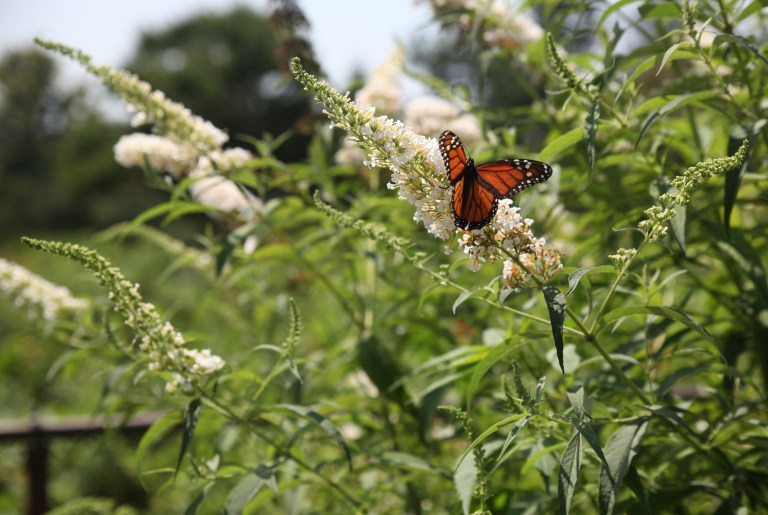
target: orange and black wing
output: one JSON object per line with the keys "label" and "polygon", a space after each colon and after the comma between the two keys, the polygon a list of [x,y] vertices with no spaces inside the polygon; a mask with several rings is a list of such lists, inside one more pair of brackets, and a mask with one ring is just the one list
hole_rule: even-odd
{"label": "orange and black wing", "polygon": [[497,199],[508,198],[513,198],[516,194],[533,185],[547,180],[552,174],[552,168],[547,164],[542,162],[524,159],[508,159],[481,164],[477,166],[477,174],[482,185],[491,191]]}
{"label": "orange and black wing", "polygon": [[495,214],[498,201],[493,191],[485,186],[479,179],[478,172],[472,159],[467,157],[466,152],[458,136],[449,131],[444,131],[439,138],[439,146],[452,187],[453,185],[452,206],[455,225],[462,229],[475,230],[483,227],[488,224]]}

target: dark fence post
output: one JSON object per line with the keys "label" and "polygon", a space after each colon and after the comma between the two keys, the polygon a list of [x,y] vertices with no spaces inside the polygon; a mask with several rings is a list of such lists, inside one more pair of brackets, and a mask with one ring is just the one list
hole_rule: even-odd
{"label": "dark fence post", "polygon": [[27,515],[43,515],[47,510],[47,479],[48,447],[47,438],[36,420],[27,441],[27,458],[28,494]]}

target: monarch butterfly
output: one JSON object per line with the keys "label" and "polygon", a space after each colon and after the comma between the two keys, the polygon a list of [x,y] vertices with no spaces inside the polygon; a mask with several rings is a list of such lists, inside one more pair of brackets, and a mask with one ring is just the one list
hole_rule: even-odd
{"label": "monarch butterfly", "polygon": [[455,225],[461,229],[473,230],[482,228],[489,223],[496,213],[499,199],[511,199],[519,192],[535,184],[546,180],[552,175],[552,168],[546,163],[524,159],[507,159],[476,165],[471,157],[467,157],[466,151],[459,137],[452,132],[445,130],[438,140],[441,154],[443,158],[450,182],[453,187],[452,204]]}

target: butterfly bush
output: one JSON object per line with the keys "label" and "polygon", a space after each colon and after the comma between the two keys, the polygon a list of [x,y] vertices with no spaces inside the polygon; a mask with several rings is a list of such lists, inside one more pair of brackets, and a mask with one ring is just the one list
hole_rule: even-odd
{"label": "butterfly bush", "polygon": [[89,305],[87,301],[73,296],[69,289],[51,282],[33,273],[21,265],[0,257],[0,292],[12,300],[16,307],[27,311],[27,315],[29,319],[41,318],[49,322],[53,322],[67,313],[73,313],[85,310]]}
{"label": "butterfly bush", "polygon": [[[325,106],[325,114],[331,119],[331,126],[347,130],[348,136],[367,154],[366,167],[386,167],[392,171],[388,188],[397,191],[399,198],[406,200],[416,208],[414,220],[424,224],[428,232],[441,239],[447,239],[456,232],[451,207],[451,188],[436,139],[419,135],[400,121],[383,116],[375,116],[375,108],[361,106],[304,70],[297,58],[290,63],[292,71],[297,80]],[[517,208],[510,208],[510,201],[501,201],[497,216],[485,229],[464,233],[460,245],[471,258],[471,266],[476,271],[485,261],[510,260],[511,264],[504,267],[511,274],[504,280],[511,286],[518,287],[528,283],[542,284],[561,267],[559,253],[553,249],[545,250],[543,240],[535,238],[530,230],[531,221],[526,222],[519,215]],[[514,277],[517,272],[523,273],[524,277]]]}
{"label": "butterfly bush", "polygon": [[162,91],[153,89],[150,84],[127,72],[107,66],[97,66],[91,63],[91,57],[78,50],[60,44],[36,40],[40,46],[74,59],[124,99],[133,115],[131,125],[137,127],[152,125],[154,134],[135,133],[121,137],[113,149],[116,161],[124,167],[142,167],[148,163],[155,171],[168,173],[175,180],[191,177],[190,195],[198,202],[222,211],[235,213],[240,222],[252,220],[261,213],[263,205],[262,201],[238,186],[223,175],[246,166],[253,156],[249,151],[241,148],[222,149],[223,145],[228,141],[228,135],[210,122],[194,114],[182,104],[169,100]]}
{"label": "butterfly bush", "polygon": [[207,349],[200,350],[187,348],[184,336],[169,321],[163,321],[154,305],[144,301],[139,291],[139,284],[129,282],[121,272],[106,259],[93,250],[80,245],[46,241],[23,237],[22,242],[31,247],[76,260],[93,273],[101,285],[107,288],[115,310],[123,319],[126,326],[133,330],[135,335],[129,351],[147,360],[147,368],[152,371],[169,372],[172,379],[166,383],[166,391],[170,393],[180,391],[190,394],[209,376],[224,367],[224,361]]}

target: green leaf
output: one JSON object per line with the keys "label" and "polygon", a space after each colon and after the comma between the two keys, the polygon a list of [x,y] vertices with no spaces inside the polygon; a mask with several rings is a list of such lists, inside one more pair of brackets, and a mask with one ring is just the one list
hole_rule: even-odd
{"label": "green leaf", "polygon": [[621,426],[609,437],[605,450],[606,460],[601,469],[600,480],[600,490],[599,499],[600,513],[611,513],[615,503],[615,499],[624,477],[629,469],[632,459],[637,454],[636,450],[648,426],[648,419],[643,419],[638,423]]}
{"label": "green leaf", "polygon": [[403,375],[396,359],[392,352],[376,338],[372,336],[360,340],[357,347],[357,356],[358,362],[363,370],[385,398],[390,398],[403,406],[405,399],[403,388],[399,381]]}
{"label": "green leaf", "polygon": [[611,2],[609,6],[604,10],[602,15],[597,25],[596,29],[596,33],[600,33],[598,32],[610,15],[627,5],[638,1],[640,0],[620,0],[616,2]]}
{"label": "green leaf", "polygon": [[423,471],[435,474],[444,475],[444,471],[443,470],[432,465],[421,458],[404,452],[390,451],[384,451],[381,456],[381,460],[385,463],[402,467],[408,469]]}
{"label": "green leaf", "polygon": [[741,11],[737,18],[737,21],[740,22],[749,17],[761,11],[765,6],[765,0],[753,0]]}
{"label": "green leaf", "polygon": [[467,300],[477,294],[486,291],[484,287],[481,289],[463,292],[460,294],[454,302],[452,308],[454,316],[458,307]]}
{"label": "green leaf", "polygon": [[669,59],[674,55],[681,49],[686,50],[685,55],[690,57],[690,50],[694,45],[690,42],[680,42],[670,46],[664,54],[662,58],[661,62],[656,73],[657,77],[661,72]]}
{"label": "green leaf", "polygon": [[584,138],[584,129],[577,127],[568,132],[557,137],[546,146],[539,154],[537,158],[539,161],[549,162],[556,156],[565,150],[571,148]]}
{"label": "green leaf", "polygon": [[201,491],[190,504],[185,511],[183,515],[196,515],[197,510],[205,499],[208,493],[216,483],[211,482],[206,484]]}
{"label": "green leaf", "polygon": [[[496,363],[506,354],[514,348],[510,343],[503,343],[490,348],[485,356],[479,363],[475,365],[465,394],[466,409],[469,413],[473,405],[472,400],[481,380],[489,369]],[[519,337],[514,339],[519,341]]]}
{"label": "green leaf", "polygon": [[539,380],[536,387],[534,403],[537,407],[540,405],[543,397],[543,393],[546,382],[546,376],[542,376]]}
{"label": "green leaf", "polygon": [[759,49],[751,40],[744,36],[727,34],[718,34],[714,40],[714,44],[717,45],[724,41],[732,42],[740,44],[744,46],[748,49],[765,64],[768,65],[768,59],[762,55]]}
{"label": "green leaf", "polygon": [[642,19],[647,19],[663,17],[670,17],[679,18],[682,16],[682,12],[678,4],[673,2],[661,2],[659,3],[645,3],[638,8],[638,11]]}
{"label": "green leaf", "polygon": [[616,269],[611,265],[602,265],[595,267],[587,267],[578,269],[570,274],[568,278],[569,289],[565,295],[566,297],[572,293],[578,285],[582,277],[584,277],[588,275],[606,273],[616,273]]}
{"label": "green leaf", "polygon": [[585,405],[585,392],[583,386],[579,386],[577,387],[569,388],[566,392],[567,396],[576,416],[579,418],[583,418],[587,412]]}
{"label": "green leaf", "polygon": [[699,92],[675,96],[673,97],[655,97],[637,108],[631,115],[633,117],[643,113],[647,110],[649,106],[653,106],[657,104],[661,101],[662,103],[661,107],[646,117],[642,125],[637,139],[635,145],[637,146],[645,133],[655,121],[676,109],[692,103],[696,103],[702,100],[720,95],[714,91],[701,91]]}
{"label": "green leaf", "polygon": [[633,465],[630,465],[628,472],[624,478],[624,482],[630,489],[641,503],[645,513],[650,514],[651,511],[648,499],[641,479],[637,471]]}
{"label": "green leaf", "polygon": [[623,317],[635,315],[648,315],[650,314],[664,317],[681,323],[694,330],[711,342],[715,343],[714,339],[704,327],[686,313],[677,308],[661,306],[644,306],[637,305],[617,309],[605,314],[602,321],[603,326],[608,324]]}
{"label": "green leaf", "polygon": [[468,515],[473,495],[475,485],[477,478],[477,468],[474,459],[468,459],[466,460],[462,457],[455,470],[453,479],[455,488],[458,494],[461,503],[462,513]]}
{"label": "green leaf", "polygon": [[662,397],[667,394],[670,389],[679,381],[684,378],[706,372],[712,370],[712,368],[709,364],[705,366],[691,367],[684,367],[675,371],[664,379],[656,390],[656,397],[660,399]]}
{"label": "green leaf", "polygon": [[197,398],[192,400],[188,406],[184,418],[182,441],[176,467],[176,472],[177,474],[183,459],[192,441],[200,412],[201,404],[201,399]]}
{"label": "green leaf", "polygon": [[276,495],[278,492],[276,480],[274,473],[270,467],[260,464],[258,467],[244,476],[235,486],[230,492],[225,502],[224,513],[228,515],[231,514],[242,514],[244,509],[251,500],[262,490],[264,486],[268,486]]}
{"label": "green leaf", "polygon": [[502,458],[507,449],[514,439],[525,426],[531,417],[526,415],[525,417],[517,421],[512,427],[499,453],[497,460],[498,462]]}
{"label": "green leaf", "polygon": [[668,419],[674,423],[674,424],[678,425],[693,435],[697,435],[684,420],[678,415],[676,411],[671,408],[667,407],[649,407],[648,409],[653,413],[657,415],[662,416]]}
{"label": "green leaf", "polygon": [[352,470],[352,458],[351,453],[341,433],[331,421],[322,415],[313,410],[308,407],[290,404],[279,404],[274,407],[282,408],[297,414],[303,418],[317,425],[324,430],[327,434],[331,436],[342,449],[345,455],[349,469]]}
{"label": "green leaf", "polygon": [[566,300],[564,295],[557,288],[550,286],[546,286],[542,288],[549,313],[553,337],[560,367],[562,372],[565,373],[563,362],[563,327],[566,308]]}
{"label": "green leaf", "polygon": [[[629,84],[634,84],[638,78],[652,68],[659,68],[664,57],[661,53],[648,58],[636,67],[630,76],[625,82],[623,87]],[[690,50],[682,49],[678,47],[677,51],[667,57],[668,62],[680,59],[698,59],[698,54]]]}
{"label": "green leaf", "polygon": [[505,418],[493,424],[477,437],[475,439],[465,451],[459,459],[458,463],[460,466],[462,462],[470,452],[484,441],[490,436],[498,432],[501,427],[519,420],[528,415],[520,414],[516,414]]}
{"label": "green leaf", "polygon": [[571,502],[578,478],[578,474],[582,463],[582,444],[581,446],[582,434],[576,430],[565,449],[561,459],[558,480],[558,491],[559,513],[565,515],[569,514]]}
{"label": "green leaf", "polygon": [[172,431],[176,430],[182,422],[182,417],[180,413],[176,411],[172,411],[167,413],[154,422],[152,425],[143,435],[136,450],[136,465],[137,476],[144,486],[141,471],[141,465],[148,450]]}
{"label": "green leaf", "polygon": [[587,141],[587,154],[589,166],[589,175],[593,171],[596,159],[596,134],[601,112],[599,111],[600,103],[600,99],[595,99],[595,101],[591,107],[585,120],[585,137]]}
{"label": "green leaf", "polygon": [[574,427],[584,438],[604,465],[606,465],[607,461],[602,449],[598,438],[592,427],[587,424],[582,420],[572,416],[568,415],[555,414],[556,417],[571,423]]}

